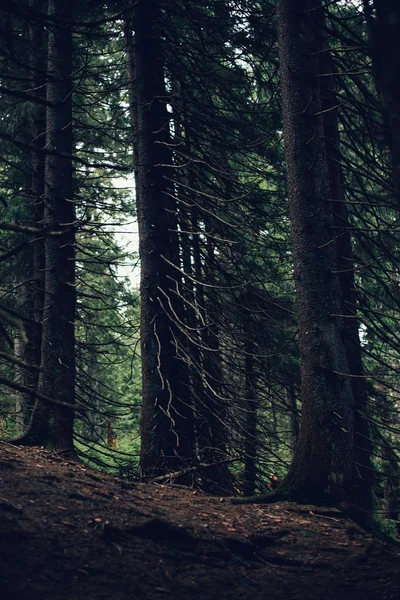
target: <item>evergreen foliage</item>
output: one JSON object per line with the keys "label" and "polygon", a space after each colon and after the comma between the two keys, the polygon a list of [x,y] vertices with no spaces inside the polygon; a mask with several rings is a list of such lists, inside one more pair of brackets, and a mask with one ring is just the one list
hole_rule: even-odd
{"label": "evergreen foliage", "polygon": [[[399,473],[398,368],[399,361],[398,310],[398,98],[392,82],[398,73],[396,52],[389,61],[382,35],[394,40],[398,11],[389,0],[356,2],[223,0],[189,3],[182,0],[112,3],[20,0],[1,10],[0,61],[0,334],[1,428],[6,439],[26,440],[34,419],[34,400],[49,424],[31,443],[50,444],[59,451],[72,450],[72,430],[63,436],[48,434],[60,411],[73,425],[74,453],[102,469],[119,471],[122,476],[195,485],[212,493],[246,495],[269,492],[282,479],[276,497],[353,502],[357,519],[380,509],[391,521],[398,518]],[[66,351],[67,335],[56,333],[58,356],[46,346],[52,306],[56,324],[64,323],[73,343]],[[124,246],[126,226],[139,230],[140,290],[127,273],[137,282],[136,252]],[[71,299],[66,304],[56,288],[49,288],[51,268],[66,285]],[[54,383],[53,374],[63,369],[62,351],[72,358],[65,384]],[[63,65],[54,58],[54,39],[63,40]],[[62,128],[53,120],[70,105]],[[300,25],[308,35],[294,39]],[[298,62],[298,52],[312,58]]]}

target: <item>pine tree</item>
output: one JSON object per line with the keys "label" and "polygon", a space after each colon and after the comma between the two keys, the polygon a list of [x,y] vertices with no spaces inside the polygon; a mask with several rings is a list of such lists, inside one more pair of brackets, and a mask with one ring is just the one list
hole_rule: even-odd
{"label": "pine tree", "polygon": [[302,412],[299,437],[292,464],[284,485],[295,497],[316,502],[328,497],[338,502],[348,499],[351,482],[353,454],[353,400],[347,356],[341,334],[341,292],[338,277],[335,273],[336,261],[329,182],[329,174],[324,139],[321,93],[319,80],[320,68],[318,53],[321,49],[322,3],[318,0],[280,0],[277,6],[282,103],[293,247],[293,252],[299,323],[299,336],[302,382]]}
{"label": "pine tree", "polygon": [[75,222],[73,198],[72,140],[72,35],[69,20],[72,14],[72,3],[58,0],[49,0],[48,13],[50,17],[66,19],[66,22],[49,27],[48,32],[46,139],[46,156],[44,178],[45,207],[44,212],[44,226],[51,232],[59,231],[59,235],[48,236],[45,241],[45,296],[44,300],[40,375],[38,389],[42,397],[37,398],[27,430],[17,443],[50,445],[73,455],[73,428],[75,393],[75,350],[74,329],[76,296],[74,272],[74,226]]}

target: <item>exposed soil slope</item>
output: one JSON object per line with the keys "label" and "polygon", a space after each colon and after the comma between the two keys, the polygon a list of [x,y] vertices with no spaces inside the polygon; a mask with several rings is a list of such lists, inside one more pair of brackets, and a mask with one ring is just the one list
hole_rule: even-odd
{"label": "exposed soil slope", "polygon": [[83,465],[65,461],[58,456],[42,449],[25,449],[0,443],[0,599],[5,600],[146,599],[247,600],[295,598],[300,599],[396,599],[400,597],[400,547],[382,542],[360,528],[339,511],[285,503],[262,505],[233,506],[228,501],[177,486],[134,484],[105,476]]}

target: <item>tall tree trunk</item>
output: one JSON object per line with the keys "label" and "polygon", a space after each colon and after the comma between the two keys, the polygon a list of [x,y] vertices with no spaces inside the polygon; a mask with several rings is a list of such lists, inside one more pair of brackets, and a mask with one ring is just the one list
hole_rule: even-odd
{"label": "tall tree trunk", "polygon": [[323,12],[321,0],[278,0],[277,6],[282,103],[293,250],[299,324],[299,338],[302,386],[302,412],[299,437],[290,469],[283,486],[294,497],[309,501],[333,500],[339,502],[348,498],[351,487],[353,456],[353,400],[345,347],[341,337],[341,290],[336,271],[336,250],[333,237],[328,167],[326,157],[319,80],[320,69],[318,53],[321,49],[321,24]]}
{"label": "tall tree trunk", "polygon": [[[322,77],[321,90],[325,139],[330,187],[330,196],[333,207],[333,223],[336,235],[337,269],[341,293],[341,312],[343,316],[342,339],[344,343],[351,379],[352,391],[355,404],[354,417],[354,450],[352,495],[353,515],[366,525],[372,525],[373,500],[372,495],[373,473],[371,460],[372,448],[367,410],[367,391],[363,374],[363,368],[357,311],[357,297],[355,283],[353,253],[349,219],[345,195],[345,184],[341,164],[341,149],[338,116],[335,88],[334,77]],[[332,73],[335,67],[328,51],[321,55],[321,66],[325,74]]]}
{"label": "tall tree trunk", "polygon": [[[44,106],[38,103],[32,105],[30,118],[32,143],[37,149],[31,152],[31,197],[30,212],[32,224],[40,227],[44,221],[45,165],[44,155],[42,151],[46,144],[46,110]],[[42,326],[44,303],[45,277],[45,246],[43,238],[38,238],[33,241],[32,265],[33,275],[33,288],[31,294],[33,298],[33,325],[31,329],[28,350],[30,361],[39,366],[41,362]],[[31,46],[36,50],[32,53],[31,62],[33,79],[34,95],[41,99],[46,99],[46,75],[44,68],[46,61],[46,43],[44,26],[40,23],[31,23],[30,28],[30,38]],[[45,13],[45,0],[30,0],[30,7]],[[31,382],[32,389],[36,389],[38,384],[38,375]]]}
{"label": "tall tree trunk", "polygon": [[129,112],[131,131],[131,139],[134,161],[133,159],[134,171],[135,193],[138,194],[138,166],[139,162],[138,158],[137,141],[137,131],[138,123],[137,119],[136,92],[136,69],[135,46],[135,42],[133,34],[133,15],[131,10],[127,16],[124,23],[125,53],[126,69],[128,89],[129,107]]}
{"label": "tall tree trunk", "polygon": [[[28,58],[31,77],[31,95],[39,101],[27,103],[26,120],[27,140],[34,148],[30,153],[30,162],[27,166],[30,170],[30,177],[27,181],[27,187],[25,195],[26,203],[25,209],[27,225],[40,228],[43,224],[44,169],[45,121],[46,108],[42,103],[46,96],[46,59],[44,37],[44,24],[30,21],[28,33],[31,52]],[[15,283],[19,283],[16,301],[18,308],[25,317],[24,324],[27,339],[23,340],[19,332],[14,339],[14,355],[28,365],[40,366],[41,338],[41,327],[44,293],[44,237],[32,236],[30,245],[23,255],[24,267],[17,277]],[[15,381],[32,392],[23,391],[15,392],[17,413],[17,430],[21,435],[28,426],[34,403],[33,392],[37,390],[39,371],[20,364],[15,366]],[[29,8],[44,11],[44,0],[29,0]]]}
{"label": "tall tree trunk", "polygon": [[[28,298],[26,304],[29,309],[29,320],[27,326],[27,333],[28,341],[24,349],[23,357],[25,362],[40,366],[41,358],[42,325],[44,302],[45,274],[45,246],[43,237],[32,238],[31,253],[29,259],[30,282],[26,294]],[[43,149],[46,144],[46,109],[43,104],[32,102],[29,118],[30,126],[30,136],[35,149],[31,151],[31,186],[28,210],[29,225],[40,228],[43,224],[44,214],[44,167],[45,163]],[[46,99],[46,53],[45,32],[43,24],[39,22],[31,22],[29,26],[29,38],[32,50],[30,61],[30,65],[32,73],[32,94],[37,97],[39,101]],[[26,370],[23,383],[33,391],[37,390],[39,375],[39,370]],[[45,12],[45,0],[30,0],[30,8]],[[29,418],[34,404],[34,399],[32,395],[28,401],[26,414]]]}
{"label": "tall tree trunk", "polygon": [[133,8],[133,19],[135,30],[135,66],[136,84],[133,88],[137,131],[136,143],[137,159],[137,183],[136,196],[139,233],[139,249],[141,265],[141,336],[142,382],[141,449],[140,465],[142,475],[147,476],[164,474],[184,467],[194,456],[193,410],[188,401],[187,370],[179,355],[179,321],[182,317],[182,310],[176,290],[178,275],[174,265],[179,265],[179,251],[176,241],[177,226],[173,203],[169,194],[167,180],[171,158],[167,145],[169,140],[169,116],[167,112],[160,35],[160,8],[157,0],[151,0],[145,3],[140,2]]}
{"label": "tall tree trunk", "polygon": [[[221,397],[223,374],[219,330],[216,319],[211,315],[215,301],[215,290],[206,291],[202,283],[204,279],[210,284],[214,281],[215,253],[215,243],[211,235],[207,240],[208,260],[203,260],[199,243],[200,226],[194,190],[201,186],[192,169],[177,171],[176,177],[180,184],[178,193],[183,201],[179,206],[180,227],[185,231],[192,231],[190,236],[186,233],[180,233],[180,244],[183,270],[185,274],[183,286],[187,300],[185,314],[187,323],[192,329],[192,337],[196,329],[197,339],[189,341],[187,335],[184,344],[191,367],[190,379],[198,455],[199,461],[216,465],[201,472],[199,479],[201,488],[211,493],[230,493],[232,478],[226,458],[226,425],[224,401]],[[192,139],[192,134],[185,96],[178,81],[172,80],[171,86],[173,98],[179,98],[178,107],[174,107],[174,142],[181,147],[188,156],[196,155],[196,149]],[[204,222],[205,230],[212,232],[210,223]],[[197,282],[194,287],[191,274]],[[199,315],[205,311],[204,317]]]}
{"label": "tall tree trunk", "polygon": [[[72,91],[71,77],[72,65],[72,40],[71,27],[64,22],[48,28],[47,100],[52,104],[46,108],[46,148],[56,153],[45,157],[45,195],[44,226],[52,230],[65,231],[60,235],[47,237],[45,241],[45,300],[44,304],[41,357],[41,369],[38,387],[40,393],[59,402],[54,404],[37,399],[27,431],[18,443],[47,445],[64,450],[73,455],[73,430],[74,410],[70,407],[74,404],[75,384],[75,350],[74,327],[76,298],[75,283],[74,240],[73,226],[74,222],[74,207],[72,199]],[[48,0],[49,15],[67,20],[72,17],[72,0]]]}
{"label": "tall tree trunk", "polygon": [[[398,0],[372,0],[372,6],[370,0],[363,0],[366,18],[369,29],[370,41],[372,49],[373,67],[374,78],[382,107],[385,121],[386,133],[391,150],[394,170],[394,176],[398,199],[400,202],[400,88],[399,84],[400,70],[400,47],[399,43],[400,29],[400,8]],[[372,16],[372,7],[375,9],[376,17]]]}
{"label": "tall tree trunk", "polygon": [[204,303],[207,326],[202,328],[201,334],[203,378],[204,392],[202,396],[202,421],[198,429],[198,444],[200,457],[207,463],[213,463],[217,466],[206,470],[202,484],[202,488],[209,493],[232,493],[232,476],[227,462],[216,465],[227,458],[228,426],[228,416],[226,396],[226,387],[224,383],[223,352],[223,342],[219,320],[220,316],[220,309],[217,288],[210,287],[213,285],[218,286],[216,249],[214,237],[215,231],[213,222],[205,221],[207,256],[204,266],[204,279],[207,283],[207,288],[203,290],[200,298]]}

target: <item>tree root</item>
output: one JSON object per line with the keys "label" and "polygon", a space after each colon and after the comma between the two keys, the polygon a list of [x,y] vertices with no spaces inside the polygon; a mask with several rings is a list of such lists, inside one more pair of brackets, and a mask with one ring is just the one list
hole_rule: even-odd
{"label": "tree root", "polygon": [[251,504],[267,504],[276,502],[281,501],[287,501],[291,499],[296,502],[295,498],[291,498],[289,493],[284,491],[277,491],[266,494],[239,498],[237,497],[232,497],[230,500],[231,503],[236,505]]}
{"label": "tree root", "polygon": [[239,498],[235,497],[231,498],[231,504],[267,504],[284,501],[293,502],[304,505],[309,504],[325,506],[333,506],[332,500],[327,494],[319,492],[313,494],[311,490],[304,486],[300,486],[284,480],[276,489],[266,494],[252,496]]}
{"label": "tree root", "polygon": [[327,495],[323,494],[317,497],[313,497],[306,494],[295,488],[288,489],[284,485],[279,489],[267,494],[244,497],[239,498],[235,497],[230,498],[230,502],[235,505],[258,504],[269,504],[282,501],[293,502],[302,505],[313,505],[329,507],[334,507],[344,515],[350,518],[360,526],[368,530],[372,529],[371,513],[358,509],[350,502],[333,503],[331,498]]}
{"label": "tree root", "polygon": [[27,432],[18,437],[7,440],[7,443],[14,446],[35,447],[43,446],[45,449],[58,455],[63,455],[64,458],[78,463],[82,463],[82,461],[77,454],[75,449],[70,447],[66,448],[59,448],[47,442],[45,438],[31,434],[27,430]]}

